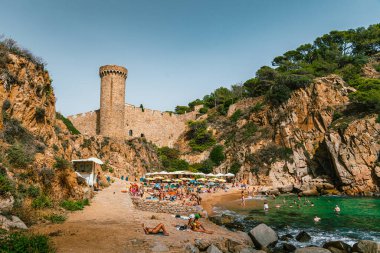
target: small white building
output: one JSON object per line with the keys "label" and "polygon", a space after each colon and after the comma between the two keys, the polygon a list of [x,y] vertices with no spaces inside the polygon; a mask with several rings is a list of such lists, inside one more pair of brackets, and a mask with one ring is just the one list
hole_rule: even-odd
{"label": "small white building", "polygon": [[82,159],[72,160],[74,170],[78,176],[84,179],[89,186],[93,186],[96,182],[96,175],[98,171],[101,171],[101,166],[103,163],[100,159],[93,157],[91,157],[86,159]]}

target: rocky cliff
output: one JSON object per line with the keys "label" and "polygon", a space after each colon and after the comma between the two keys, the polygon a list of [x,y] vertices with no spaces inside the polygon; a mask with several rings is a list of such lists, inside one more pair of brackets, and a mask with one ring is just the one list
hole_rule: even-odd
{"label": "rocky cliff", "polygon": [[[338,75],[332,75],[315,79],[311,85],[294,91],[289,99],[279,106],[272,106],[265,103],[263,97],[244,99],[230,106],[226,116],[219,115],[214,111],[209,112],[207,120],[209,127],[213,132],[219,143],[225,146],[226,160],[214,169],[215,172],[227,173],[233,167],[239,167],[237,178],[258,185],[264,186],[264,190],[287,192],[292,191],[306,194],[337,193],[336,189],[351,195],[379,192],[380,182],[378,161],[380,140],[379,136],[380,124],[375,122],[377,115],[373,114],[345,115],[345,110],[350,104],[349,94],[356,90],[348,86]],[[190,162],[199,162],[199,158],[207,158],[209,150],[199,154],[189,154],[186,142],[180,141],[177,146],[187,154],[182,157]],[[234,114],[239,116],[237,120],[232,120]]]}

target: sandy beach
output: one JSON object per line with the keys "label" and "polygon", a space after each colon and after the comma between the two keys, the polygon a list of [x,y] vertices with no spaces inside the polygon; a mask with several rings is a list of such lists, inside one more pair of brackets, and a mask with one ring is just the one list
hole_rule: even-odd
{"label": "sandy beach", "polygon": [[[179,231],[173,225],[185,225],[187,221],[173,217],[171,214],[141,211],[134,208],[129,194],[120,192],[126,187],[126,183],[118,180],[114,184],[98,193],[91,201],[91,205],[80,211],[70,213],[66,222],[62,224],[41,224],[31,228],[33,232],[50,235],[57,249],[57,252],[184,252],[184,248],[186,244],[194,244],[196,239],[212,241],[216,244],[229,238],[245,244],[249,243],[249,239],[240,232],[235,233],[214,224],[206,219],[201,219],[201,221],[208,230],[214,231],[214,234],[207,234],[190,231]],[[149,227],[153,227],[160,223],[165,225],[170,235],[169,236],[157,235],[145,235],[142,226],[143,223]],[[232,190],[227,193],[223,192],[202,195],[204,207],[211,211],[212,204],[218,199],[227,194],[233,194],[236,190]]]}

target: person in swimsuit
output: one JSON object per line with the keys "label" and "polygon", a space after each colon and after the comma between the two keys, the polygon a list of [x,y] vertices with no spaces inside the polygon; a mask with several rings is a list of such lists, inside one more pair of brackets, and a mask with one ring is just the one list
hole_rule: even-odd
{"label": "person in swimsuit", "polygon": [[159,223],[156,227],[152,228],[145,227],[143,223],[142,226],[144,230],[145,234],[157,234],[162,231],[164,236],[169,236],[169,234],[166,229],[164,225],[165,224]]}
{"label": "person in swimsuit", "polygon": [[197,232],[201,232],[209,234],[213,234],[213,231],[210,231],[206,230],[200,222],[199,219],[202,216],[199,214],[193,214],[189,216],[190,220],[189,218],[188,226],[192,229],[190,230]]}

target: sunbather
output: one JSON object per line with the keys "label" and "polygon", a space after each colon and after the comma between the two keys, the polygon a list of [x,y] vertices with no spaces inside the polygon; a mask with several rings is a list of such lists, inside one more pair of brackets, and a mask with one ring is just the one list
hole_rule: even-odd
{"label": "sunbather", "polygon": [[160,223],[154,228],[149,228],[144,226],[144,224],[142,224],[142,226],[144,230],[145,234],[157,234],[162,231],[165,236],[169,236],[169,234],[166,229],[164,225],[165,224]]}
{"label": "sunbather", "polygon": [[196,215],[192,215],[188,216],[190,217],[188,224],[190,226],[191,230],[197,232],[201,232],[209,234],[213,234],[213,231],[206,230],[200,222],[199,219],[201,216],[198,214],[194,214]]}

